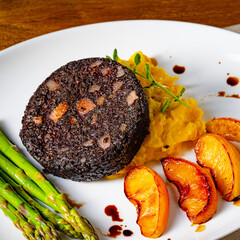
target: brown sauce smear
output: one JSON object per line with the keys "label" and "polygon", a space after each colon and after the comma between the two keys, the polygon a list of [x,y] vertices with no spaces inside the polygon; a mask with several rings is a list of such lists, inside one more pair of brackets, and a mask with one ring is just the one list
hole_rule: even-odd
{"label": "brown sauce smear", "polygon": [[116,221],[121,222],[124,220],[119,217],[119,213],[117,207],[114,205],[108,205],[105,209],[104,211],[106,215],[112,217],[112,221]]}
{"label": "brown sauce smear", "polygon": [[233,94],[231,95],[226,95],[226,97],[238,98],[239,100],[240,96],[237,94]]}
{"label": "brown sauce smear", "polygon": [[236,86],[239,82],[239,78],[235,77],[228,77],[227,80],[227,84],[231,86]]}
{"label": "brown sauce smear", "polygon": [[238,94],[226,95],[227,94],[223,91],[219,91],[221,92],[218,92],[218,97],[227,97],[236,98],[240,99],[240,96]]}
{"label": "brown sauce smear", "polygon": [[123,233],[124,236],[127,237],[129,237],[134,234],[133,233],[132,231],[127,229],[122,232],[122,226],[116,225],[114,225],[109,228],[109,233],[106,235],[104,235],[110,237],[115,238]]}
{"label": "brown sauce smear", "polygon": [[122,227],[118,225],[114,225],[110,227],[109,230],[109,234],[106,236],[110,237],[115,238],[120,235],[121,235],[122,231]]}
{"label": "brown sauce smear", "polygon": [[[125,229],[123,232],[122,225],[114,225],[110,227],[108,231],[110,231],[109,232],[106,236],[110,237],[115,238],[123,233],[124,236],[127,237],[131,236],[134,233],[131,230]],[[112,217],[112,221],[124,222],[122,221],[124,220],[120,218],[118,209],[117,208],[115,205],[107,205],[109,206],[105,207],[104,211],[106,215]],[[126,224],[125,227],[127,227]]]}
{"label": "brown sauce smear", "polygon": [[84,205],[83,203],[76,203],[76,201],[71,199],[70,200],[69,194],[64,194],[68,203],[69,203],[71,207],[76,208],[78,209]]}
{"label": "brown sauce smear", "polygon": [[181,74],[185,72],[185,67],[184,66],[180,66],[176,65],[173,67],[173,71],[177,74]]}
{"label": "brown sauce smear", "polygon": [[205,230],[206,228],[206,226],[204,225],[199,225],[195,231],[196,232],[201,232]]}

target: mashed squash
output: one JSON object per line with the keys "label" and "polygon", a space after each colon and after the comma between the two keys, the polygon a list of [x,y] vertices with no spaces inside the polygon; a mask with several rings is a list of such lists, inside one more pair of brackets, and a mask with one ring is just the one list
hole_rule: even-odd
{"label": "mashed squash", "polygon": [[[200,136],[205,133],[205,123],[202,119],[203,111],[198,108],[198,103],[193,98],[187,99],[182,98],[181,100],[187,104],[189,108],[178,102],[172,103],[164,113],[161,112],[161,108],[168,99],[172,101],[175,100],[163,90],[157,86],[152,86],[152,87],[144,89],[146,96],[148,100],[150,120],[149,133],[142,144],[140,149],[130,164],[118,173],[107,178],[113,178],[124,175],[126,173],[132,168],[153,160],[160,160],[165,157],[176,155],[181,151],[181,145],[183,142],[196,140]],[[119,63],[131,69],[135,68],[134,58],[137,53],[141,54],[141,63],[137,66],[137,71],[145,76],[145,63],[149,64],[151,73],[155,81],[163,85],[176,96],[183,87],[174,83],[179,77],[169,76],[164,69],[158,67],[156,61],[145,56],[142,52],[137,52],[127,61],[119,59]],[[150,83],[147,79],[137,76],[140,82],[143,87],[149,86]]]}

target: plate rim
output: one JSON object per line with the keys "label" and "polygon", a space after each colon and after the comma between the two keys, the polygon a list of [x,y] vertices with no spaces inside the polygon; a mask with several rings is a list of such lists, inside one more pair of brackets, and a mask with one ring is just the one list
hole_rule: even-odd
{"label": "plate rim", "polygon": [[[240,36],[238,33],[228,30],[213,26],[203,24],[187,22],[182,21],[164,20],[159,20],[141,19],[139,20],[125,20],[111,21],[95,23],[77,26],[55,31],[41,35],[28,39],[16,44],[4,49],[0,51],[0,57],[4,57],[3,55],[8,53],[9,51],[13,51],[18,48],[24,47],[26,45],[34,41],[34,42],[43,39],[47,38],[54,35],[67,32],[74,31],[78,29],[82,29],[86,28],[106,25],[113,24],[125,24],[129,23],[129,22],[138,24],[139,23],[146,22],[150,24],[153,22],[157,22],[165,24],[177,24],[189,26],[195,26],[200,27],[206,29],[212,29],[212,30],[221,32],[225,34],[231,35],[235,37],[239,38]],[[240,229],[240,224],[239,227],[234,227],[230,230],[226,231],[222,234],[218,234],[217,238],[218,237],[221,238],[230,234],[234,232],[239,229]]]}

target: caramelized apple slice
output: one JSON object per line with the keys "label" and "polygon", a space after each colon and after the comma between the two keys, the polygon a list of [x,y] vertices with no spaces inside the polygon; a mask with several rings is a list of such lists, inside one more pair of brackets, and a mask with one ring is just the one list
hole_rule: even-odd
{"label": "caramelized apple slice", "polygon": [[208,132],[217,134],[229,140],[240,142],[240,121],[236,119],[230,118],[214,118],[206,123],[206,128]]}
{"label": "caramelized apple slice", "polygon": [[158,238],[164,231],[167,225],[169,213],[169,197],[168,192],[166,186],[164,182],[161,178],[155,171],[150,168],[143,166],[139,166],[129,171],[125,179],[124,184],[124,188],[125,194],[130,201],[134,204],[137,210],[138,216],[137,223],[140,227],[142,235],[146,237],[153,238]]}
{"label": "caramelized apple slice", "polygon": [[168,180],[174,184],[177,188],[180,194],[179,203],[180,207],[185,211],[190,221],[195,224],[199,224],[203,223],[207,221],[213,216],[216,211],[218,202],[217,193],[213,180],[210,174],[198,165],[192,162],[179,158],[168,157],[162,160],[163,169]]}
{"label": "caramelized apple slice", "polygon": [[240,154],[234,145],[227,140],[220,136],[215,134],[208,133],[204,135],[199,138],[195,147],[197,162],[202,166],[209,169],[216,183],[218,189],[222,195],[225,200],[231,201],[240,195]]}

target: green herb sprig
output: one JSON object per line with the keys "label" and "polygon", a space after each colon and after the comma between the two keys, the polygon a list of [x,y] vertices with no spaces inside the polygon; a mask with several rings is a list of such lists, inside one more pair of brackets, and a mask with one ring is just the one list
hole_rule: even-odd
{"label": "green herb sprig", "polygon": [[[145,88],[149,88],[153,86],[157,86],[166,92],[172,97],[174,98],[174,101],[172,101],[168,99],[165,103],[161,109],[161,112],[164,113],[170,105],[174,102],[178,102],[189,108],[189,107],[187,104],[180,100],[180,98],[183,94],[185,92],[185,88],[183,87],[177,96],[176,96],[171,92],[163,86],[156,82],[154,78],[152,76],[150,70],[149,64],[146,63],[145,66],[146,75],[140,74],[142,73],[137,72],[137,67],[141,62],[141,55],[137,53],[134,58],[135,67],[134,68],[132,71],[133,73],[142,77],[150,81],[151,82],[150,85],[145,87]],[[118,58],[117,49],[114,49],[113,55],[113,59],[114,61],[118,61]],[[107,56],[106,57],[106,58],[111,59],[111,57]]]}

